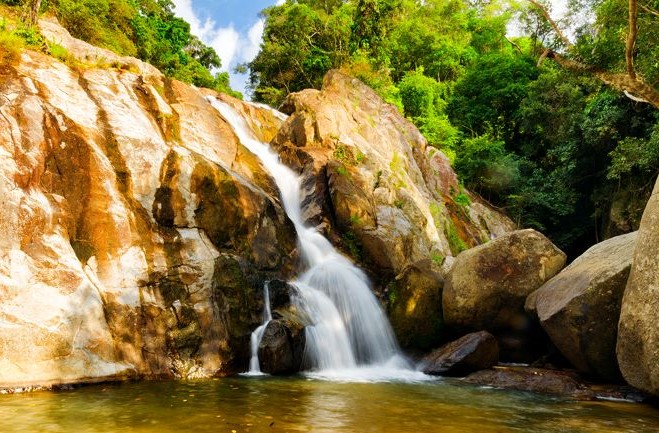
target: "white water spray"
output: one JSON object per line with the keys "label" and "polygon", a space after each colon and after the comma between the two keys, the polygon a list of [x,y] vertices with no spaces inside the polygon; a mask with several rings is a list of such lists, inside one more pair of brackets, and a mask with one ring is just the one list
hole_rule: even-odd
{"label": "white water spray", "polygon": [[249,374],[256,375],[262,374],[260,368],[258,356],[258,347],[268,324],[272,319],[269,291],[269,282],[265,282],[264,287],[264,307],[262,324],[251,334],[250,341],[251,357],[250,359]]}
{"label": "white water spray", "polygon": [[[376,298],[371,291],[366,275],[335,249],[327,239],[313,227],[306,226],[302,218],[301,197],[301,178],[289,168],[280,162],[279,156],[264,143],[257,140],[244,119],[231,106],[212,98],[208,98],[212,105],[233,128],[241,143],[259,158],[277,183],[285,211],[294,225],[298,235],[300,248],[306,268],[298,280],[290,282],[299,289],[300,295],[294,299],[299,309],[310,316],[315,324],[306,328],[306,339],[305,362],[315,371],[330,377],[335,373],[341,378],[354,371],[357,378],[369,367],[381,368],[387,377],[396,377],[395,371],[406,370],[409,375],[409,363],[401,356],[390,325]],[[258,371],[258,344],[265,328],[265,323],[252,334],[252,363],[250,372]]]}

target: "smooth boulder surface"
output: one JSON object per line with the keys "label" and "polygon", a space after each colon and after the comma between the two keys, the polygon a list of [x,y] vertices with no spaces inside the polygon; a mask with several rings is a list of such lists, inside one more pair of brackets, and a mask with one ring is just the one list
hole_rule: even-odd
{"label": "smooth boulder surface", "polygon": [[300,324],[290,320],[274,319],[268,323],[258,348],[259,363],[262,372],[269,374],[276,375],[292,374],[298,372],[302,366],[305,341],[304,329]]}
{"label": "smooth boulder surface", "polygon": [[464,376],[473,372],[490,368],[497,364],[499,357],[499,348],[496,339],[489,333],[484,331],[468,334],[435,350],[424,358],[421,363],[423,372],[427,374],[449,376]]}
{"label": "smooth boulder surface", "polygon": [[612,238],[593,246],[557,275],[530,296],[527,301],[527,310],[535,311],[542,326],[554,344],[571,363],[581,371],[590,375],[609,380],[614,380],[620,377],[615,351],[617,336],[617,326],[620,315],[621,302],[629,274],[634,250],[637,242],[637,232]]}
{"label": "smooth boulder surface", "polygon": [[433,269],[431,260],[425,260],[413,264],[405,268],[385,289],[388,297],[388,315],[398,341],[403,349],[414,350],[427,350],[437,346],[442,340],[443,321],[441,303],[441,293],[443,285],[443,278]]}
{"label": "smooth boulder surface", "polygon": [[623,298],[618,328],[617,355],[619,366],[624,378],[630,385],[659,396],[659,199],[659,180],[658,180],[644,212],[638,234],[638,239],[629,277]]}
{"label": "smooth boulder surface", "polygon": [[446,325],[458,329],[495,331],[516,329],[525,326],[524,302],[527,296],[560,271],[565,264],[566,255],[541,234],[534,230],[528,229],[507,233],[485,244],[465,251],[458,255],[451,269],[446,277],[442,299],[444,318]]}

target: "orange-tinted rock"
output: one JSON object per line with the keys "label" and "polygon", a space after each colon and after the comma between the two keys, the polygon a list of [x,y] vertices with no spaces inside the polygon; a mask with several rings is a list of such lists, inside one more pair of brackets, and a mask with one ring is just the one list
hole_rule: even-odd
{"label": "orange-tinted rock", "polygon": [[[347,252],[372,268],[374,273],[389,278],[398,274],[409,264],[430,258],[439,264],[445,257],[457,254],[462,248],[474,246],[513,229],[513,223],[472,196],[470,204],[457,204],[454,200],[461,192],[457,178],[445,156],[435,149],[429,149],[420,132],[391,105],[386,103],[363,83],[338,71],[329,71],[320,90],[305,90],[289,96],[281,108],[291,115],[273,140],[284,160],[293,162],[305,176],[305,184],[315,189],[306,192],[305,214],[313,224],[332,224],[340,234],[339,241]],[[332,222],[318,216],[321,209],[329,209]],[[310,177],[315,177],[315,181],[306,181]]]}
{"label": "orange-tinted rock", "polygon": [[[296,263],[294,231],[279,202],[277,188],[258,160],[239,144],[233,131],[204,98],[212,93],[166,79],[153,67],[131,58],[107,57],[132,66],[121,69],[90,67],[75,69],[42,54],[26,51],[17,66],[1,70],[0,90],[6,97],[0,106],[0,220],[3,229],[0,238],[0,387],[121,379],[136,376],[199,377],[236,372],[247,367],[249,335],[261,320],[263,279],[290,276]],[[50,36],[92,65],[107,52],[73,39],[53,21],[41,23],[46,37]],[[272,136],[280,121],[271,111],[235,101],[263,125],[263,137]]]}

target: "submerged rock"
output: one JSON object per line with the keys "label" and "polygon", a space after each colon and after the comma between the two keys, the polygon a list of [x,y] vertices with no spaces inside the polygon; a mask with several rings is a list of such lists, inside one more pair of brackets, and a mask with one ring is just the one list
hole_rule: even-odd
{"label": "submerged rock", "polygon": [[464,376],[477,371],[487,369],[492,367],[498,363],[499,355],[499,348],[496,339],[489,333],[484,331],[468,334],[435,350],[424,358],[421,363],[423,372],[427,374],[449,376]]}
{"label": "submerged rock", "polygon": [[659,396],[659,250],[659,180],[658,180],[643,214],[629,277],[622,301],[617,343],[617,359],[624,378],[630,385]]}
{"label": "submerged rock", "polygon": [[502,345],[502,358],[518,361],[532,361],[530,351],[537,341],[530,318],[524,311],[524,303],[527,296],[560,271],[565,264],[566,256],[544,236],[534,230],[529,229],[508,233],[485,244],[463,252],[457,257],[446,278],[442,297],[443,313],[446,326],[458,330],[487,330],[496,335]]}
{"label": "submerged rock", "polygon": [[596,398],[597,394],[578,379],[575,375],[565,372],[544,369],[512,367],[498,367],[498,368],[476,372],[462,380],[467,383],[521,391],[526,391],[546,394],[557,395],[578,400],[592,400]]}
{"label": "submerged rock", "polygon": [[628,277],[637,236],[636,232],[606,240],[592,247],[556,276],[547,282],[527,299],[527,310],[536,312],[542,326],[554,344],[570,362],[582,372],[608,380],[614,380],[620,377],[615,351],[621,302]]}

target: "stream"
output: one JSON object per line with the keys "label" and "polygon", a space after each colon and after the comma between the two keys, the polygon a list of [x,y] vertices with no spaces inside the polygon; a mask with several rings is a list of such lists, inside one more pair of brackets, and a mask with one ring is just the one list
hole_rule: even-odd
{"label": "stream", "polygon": [[467,432],[490,433],[520,432],[635,433],[659,431],[659,410],[646,405],[617,402],[577,402],[527,393],[499,390],[463,385],[456,379],[435,379],[431,381],[345,382],[338,380],[320,380],[303,376],[284,378],[262,376],[193,381],[142,382],[89,386],[69,391],[0,395],[0,429],[3,433],[20,432],[71,432],[82,433],[159,432],[237,432]]}

